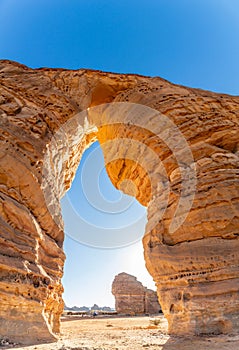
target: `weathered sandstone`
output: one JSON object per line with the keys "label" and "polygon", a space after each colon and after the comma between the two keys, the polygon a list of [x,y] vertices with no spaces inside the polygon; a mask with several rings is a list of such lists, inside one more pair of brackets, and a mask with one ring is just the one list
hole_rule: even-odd
{"label": "weathered sandstone", "polygon": [[122,314],[128,314],[132,315],[143,314],[155,314],[160,312],[161,308],[158,302],[157,294],[156,292],[145,287],[133,276],[123,272],[115,276],[114,280],[112,284],[112,293],[115,297],[115,306],[117,313]]}
{"label": "weathered sandstone", "polygon": [[[161,307],[168,320],[170,333],[181,335],[237,332],[239,328],[239,212],[238,144],[239,138],[239,97],[216,93],[174,85],[160,78],[152,78],[134,75],[124,75],[85,70],[72,71],[60,69],[32,69],[14,62],[0,60],[0,116],[1,120],[0,181],[1,244],[0,249],[0,324],[1,336],[6,336],[11,340],[26,343],[52,340],[59,331],[59,319],[63,308],[61,279],[65,257],[62,248],[64,233],[60,209],[60,199],[70,186],[83,152],[96,138],[101,143],[108,173],[114,186],[131,193],[124,180],[129,178],[135,185],[137,199],[148,208],[148,223],[143,241],[146,265],[156,284]],[[88,111],[82,120],[69,128],[52,143],[52,137],[63,124],[88,107]],[[118,114],[105,106],[97,110],[90,108],[108,102],[128,102],[142,105],[142,111],[136,106],[131,108],[119,105]],[[143,106],[159,111],[160,115],[148,109],[146,114]],[[172,129],[170,123],[178,127]],[[196,179],[192,176],[195,171]]]}

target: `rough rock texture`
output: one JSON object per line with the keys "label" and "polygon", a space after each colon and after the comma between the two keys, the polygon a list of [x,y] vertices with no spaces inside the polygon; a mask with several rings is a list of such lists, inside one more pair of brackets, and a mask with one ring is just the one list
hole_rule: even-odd
{"label": "rough rock texture", "polygon": [[[64,232],[60,212],[60,199],[70,186],[83,151],[97,138],[101,143],[109,176],[116,187],[132,193],[130,186],[125,186],[124,180],[129,178],[135,185],[135,197],[148,208],[148,223],[143,241],[147,268],[157,284],[157,291],[162,309],[169,322],[169,333],[178,334],[231,333],[239,330],[239,199],[238,182],[239,97],[224,95],[175,85],[159,78],[151,78],[134,75],[123,75],[85,70],[71,71],[60,69],[42,69],[34,70],[14,62],[0,60],[0,116],[1,120],[0,181],[1,228],[0,263],[0,322],[1,336],[7,335],[11,340],[26,342],[52,340],[59,329],[59,318],[63,309],[61,277],[63,272],[64,256],[62,249]],[[125,113],[124,106],[114,113],[107,107],[102,108],[101,112],[90,109],[81,121],[70,127],[50,144],[52,136],[65,122],[87,108],[108,102],[132,102],[153,108],[161,113],[145,113],[136,108],[134,113]],[[174,129],[170,129],[162,114],[176,126],[188,143],[187,148]],[[195,167],[197,185],[191,183],[190,171]],[[180,204],[176,219],[181,225],[171,226],[178,204]],[[187,179],[190,185],[183,188],[181,179]],[[145,156],[142,146],[152,153],[150,157]],[[188,204],[194,194],[192,209],[188,210]],[[179,221],[189,211],[185,221]],[[192,153],[192,159],[188,151],[188,147]],[[106,145],[110,139],[110,148]]]}
{"label": "rough rock texture", "polygon": [[112,293],[115,297],[115,306],[117,313],[122,314],[128,314],[132,315],[141,314],[155,314],[160,312],[161,308],[158,302],[157,293],[145,287],[133,276],[123,272],[115,276],[114,280],[112,284]]}
{"label": "rough rock texture", "polygon": [[158,299],[157,292],[156,292],[152,290],[147,288],[145,294],[145,312],[148,314],[156,314],[160,312],[162,312],[161,307],[158,301]]}

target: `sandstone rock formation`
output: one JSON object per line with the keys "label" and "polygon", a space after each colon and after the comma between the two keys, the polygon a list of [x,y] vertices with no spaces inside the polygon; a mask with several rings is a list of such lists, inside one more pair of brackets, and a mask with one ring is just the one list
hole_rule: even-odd
{"label": "sandstone rock formation", "polygon": [[158,299],[157,292],[156,292],[152,290],[147,288],[145,292],[145,310],[147,314],[156,314],[160,312],[162,312],[161,307],[158,301]]}
{"label": "sandstone rock formation", "polygon": [[[60,209],[60,199],[70,186],[82,154],[86,148],[97,139],[101,143],[109,176],[116,187],[132,193],[130,186],[125,186],[125,178],[132,181],[136,187],[135,197],[148,208],[148,223],[143,241],[147,268],[156,283],[160,304],[169,324],[169,332],[175,334],[236,333],[239,328],[239,248],[239,199],[238,182],[239,97],[188,88],[172,84],[162,79],[131,75],[124,75],[85,70],[72,71],[60,69],[32,69],[14,62],[0,60],[0,116],[1,120],[0,181],[1,244],[0,275],[0,324],[1,336],[8,336],[9,340],[25,342],[52,340],[59,331],[59,319],[63,308],[61,279],[65,257],[62,248],[64,233]],[[54,136],[61,126],[83,110],[87,111],[81,120],[65,129],[64,133]],[[91,107],[111,102],[118,103],[118,112],[112,111],[112,104],[97,110]]]}
{"label": "sandstone rock formation", "polygon": [[157,294],[156,292],[145,287],[133,276],[123,272],[115,276],[114,280],[112,284],[112,293],[115,297],[115,306],[117,313],[122,314],[128,314],[132,315],[143,314],[155,314],[160,312],[161,308],[158,302]]}

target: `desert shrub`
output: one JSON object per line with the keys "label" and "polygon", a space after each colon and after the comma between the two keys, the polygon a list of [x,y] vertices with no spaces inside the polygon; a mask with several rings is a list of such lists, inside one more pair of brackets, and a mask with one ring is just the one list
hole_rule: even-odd
{"label": "desert shrub", "polygon": [[158,318],[152,318],[151,320],[150,318],[150,323],[156,326],[158,326],[160,324],[161,320]]}

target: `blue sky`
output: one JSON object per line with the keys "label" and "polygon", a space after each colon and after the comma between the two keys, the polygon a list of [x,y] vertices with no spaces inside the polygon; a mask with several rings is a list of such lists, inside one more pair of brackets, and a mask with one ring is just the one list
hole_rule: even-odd
{"label": "blue sky", "polygon": [[[32,67],[63,67],[71,69],[87,68],[126,73],[135,73],[152,76],[160,76],[175,83],[216,91],[239,95],[239,0],[132,0],[112,1],[90,0],[84,1],[78,0],[0,0],[0,57],[15,60]],[[124,271],[137,275],[146,285],[153,286],[144,267],[142,248],[139,242],[127,248],[109,250],[89,248],[74,241],[66,235],[65,248],[67,256],[64,280],[66,304],[91,305],[95,303],[113,305],[114,301],[110,293],[110,285],[115,274]],[[98,226],[105,222],[111,226],[110,220],[92,212],[84,198],[84,194],[81,189],[80,178],[82,169],[80,168],[70,193],[69,197],[85,218],[95,220]],[[102,170],[99,182],[99,187],[107,200],[117,200],[119,195],[112,186]],[[144,210],[141,206],[134,202],[131,208],[130,218],[142,214]],[[119,225],[127,221],[127,217],[122,216],[113,223]],[[88,171],[93,174],[94,165]],[[82,167],[86,158],[86,154],[81,163]],[[96,144],[91,150],[95,150]]]}

